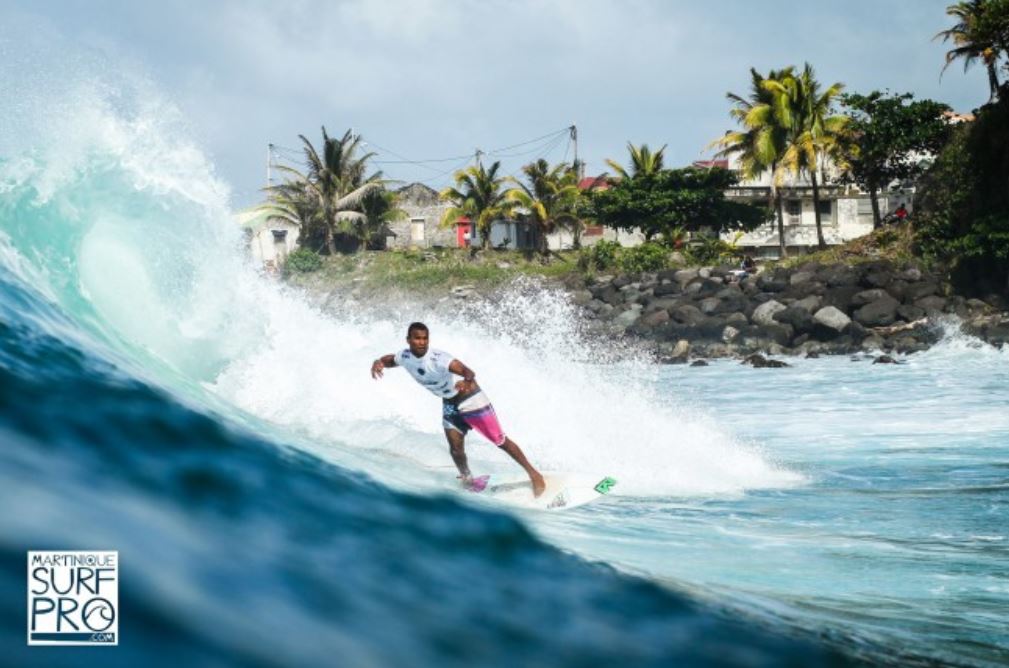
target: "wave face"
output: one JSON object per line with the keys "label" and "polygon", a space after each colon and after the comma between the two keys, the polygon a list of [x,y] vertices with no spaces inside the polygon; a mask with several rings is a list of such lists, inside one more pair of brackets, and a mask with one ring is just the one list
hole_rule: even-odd
{"label": "wave face", "polygon": [[[586,665],[845,664],[839,654],[800,639],[784,624],[751,621],[543,541],[523,519],[477,504],[455,492],[434,401],[397,376],[377,385],[366,376],[368,361],[402,341],[404,321],[344,303],[344,316],[325,315],[247,267],[229,214],[227,189],[189,136],[178,112],[146,84],[121,75],[114,85],[98,75],[110,64],[81,57],[71,76],[49,78],[47,95],[37,91],[39,76],[4,76],[26,107],[6,111],[0,168],[0,498],[0,637],[12,665],[77,665],[95,658],[84,650],[25,647],[24,553],[37,549],[117,549],[121,557],[121,644],[100,657],[106,665],[321,665]],[[601,365],[589,346],[576,353],[566,305],[559,297],[519,288],[495,311],[431,319],[437,342],[477,366],[515,436],[544,467],[607,470],[636,494],[740,494],[746,489],[788,487],[801,479],[740,444],[711,419],[691,418],[648,387],[655,371],[632,361]],[[515,475],[495,449],[473,444],[474,466]],[[684,447],[675,451],[661,432],[677,430]]]}

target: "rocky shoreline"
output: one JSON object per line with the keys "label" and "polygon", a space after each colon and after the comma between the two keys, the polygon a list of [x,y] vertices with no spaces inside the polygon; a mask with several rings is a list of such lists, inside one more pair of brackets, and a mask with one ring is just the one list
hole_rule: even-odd
{"label": "rocky shoreline", "polygon": [[636,275],[598,276],[572,288],[572,301],[583,309],[594,334],[631,338],[653,345],[660,362],[678,363],[707,358],[738,357],[762,367],[762,354],[811,356],[868,352],[906,354],[926,350],[941,338],[945,323],[958,319],[964,332],[999,347],[1009,343],[1009,314],[1005,300],[998,296],[972,300],[954,294],[941,278],[916,266],[898,267],[886,259],[855,264],[804,264],[794,268],[777,267],[739,279],[730,267],[702,267]]}

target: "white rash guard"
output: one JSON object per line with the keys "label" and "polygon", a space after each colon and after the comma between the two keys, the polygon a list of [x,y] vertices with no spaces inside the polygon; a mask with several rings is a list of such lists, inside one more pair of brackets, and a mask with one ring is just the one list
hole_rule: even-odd
{"label": "white rash guard", "polygon": [[420,384],[437,396],[444,399],[454,397],[457,393],[455,386],[455,377],[449,370],[449,366],[454,359],[452,355],[443,351],[429,348],[426,354],[422,357],[415,357],[408,347],[395,356],[396,364],[402,367]]}

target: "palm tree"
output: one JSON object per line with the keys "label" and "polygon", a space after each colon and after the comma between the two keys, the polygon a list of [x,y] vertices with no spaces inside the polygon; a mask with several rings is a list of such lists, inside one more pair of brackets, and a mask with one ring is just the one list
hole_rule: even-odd
{"label": "palm tree", "polygon": [[366,246],[373,241],[386,230],[390,223],[402,220],[408,217],[408,213],[399,207],[399,194],[385,189],[370,192],[362,201],[361,208],[365,218],[354,221],[353,235]]}
{"label": "palm tree", "polygon": [[537,241],[540,253],[548,254],[547,235],[553,232],[559,227],[566,227],[574,231],[580,222],[575,212],[580,195],[576,173],[570,164],[561,163],[551,168],[545,159],[540,159],[523,167],[521,171],[525,174],[527,183],[523,183],[510,177],[506,180],[516,185],[505,193],[506,200],[527,211],[527,219],[535,225],[537,230]]}
{"label": "palm tree", "polygon": [[843,90],[843,84],[835,83],[821,93],[813,68],[807,62],[800,76],[787,75],[779,79],[764,80],[763,86],[775,95],[776,116],[788,127],[786,150],[781,157],[781,166],[798,178],[804,173],[809,176],[813,193],[814,213],[819,249],[826,248],[821,221],[818,172],[822,173],[825,157],[837,161],[841,160],[840,138],[850,120],[844,115],[831,115],[833,104]]}
{"label": "palm tree", "polygon": [[300,247],[308,247],[316,242],[325,243],[324,229],[326,224],[315,196],[303,181],[288,181],[266,188],[269,197],[265,203],[258,205],[255,209],[264,213],[273,218],[278,218],[296,225],[300,228],[298,243]]}
{"label": "palm tree", "polygon": [[498,176],[501,161],[495,161],[488,170],[481,164],[457,171],[454,176],[456,186],[446,188],[439,193],[440,200],[451,203],[450,208],[444,213],[440,223],[443,227],[452,225],[461,217],[468,217],[473,223],[482,240],[482,248],[486,250],[490,243],[490,228],[494,221],[507,217],[513,205],[508,201],[502,188],[506,178]]}
{"label": "palm tree", "polygon": [[997,64],[1001,51],[1009,51],[1009,45],[1003,42],[1008,37],[993,32],[991,23],[986,20],[985,11],[992,11],[993,3],[988,0],[963,0],[947,7],[946,14],[958,20],[953,26],[936,34],[935,39],[942,38],[943,42],[952,42],[954,48],[947,52],[943,72],[957,59],[963,59],[965,71],[973,64],[979,60],[984,63],[987,71],[990,90],[990,101],[997,99],[1000,85],[997,73]]}
{"label": "palm tree", "polygon": [[665,145],[653,153],[645,143],[640,146],[636,147],[629,141],[627,146],[631,159],[630,172],[621,165],[613,160],[607,158],[606,162],[621,178],[626,179],[638,176],[655,174],[663,169]]}
{"label": "palm tree", "polygon": [[793,71],[791,67],[778,71],[771,70],[766,78],[751,67],[751,88],[748,98],[730,92],[725,95],[735,105],[730,111],[730,116],[742,126],[742,130],[728,132],[708,146],[720,148],[716,155],[722,157],[734,155],[738,158],[741,172],[745,178],[753,179],[758,178],[768,169],[771,175],[770,200],[776,212],[779,236],[779,251],[782,257],[788,257],[785,240],[783,210],[780,187],[782,172],[780,162],[787,148],[789,118],[780,118],[781,108],[775,106],[775,95],[764,83],[769,80],[779,80],[792,76]]}
{"label": "palm tree", "polygon": [[349,130],[339,139],[330,137],[322,126],[322,137],[321,154],[303,134],[298,136],[303,142],[307,170],[305,174],[289,166],[278,166],[279,169],[294,176],[316,200],[324,226],[326,249],[331,254],[336,254],[334,231],[349,231],[356,222],[367,218],[360,209],[364,198],[371,193],[380,190],[384,187],[380,171],[366,177],[367,161],[376,154],[368,152],[358,157],[361,139]]}

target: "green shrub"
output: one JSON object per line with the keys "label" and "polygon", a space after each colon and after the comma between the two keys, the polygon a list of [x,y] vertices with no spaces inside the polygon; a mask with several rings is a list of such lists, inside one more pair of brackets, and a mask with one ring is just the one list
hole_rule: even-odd
{"label": "green shrub", "polygon": [[638,273],[662,270],[668,266],[669,249],[657,243],[647,242],[639,246],[621,249],[619,256],[619,265],[622,271],[629,273]]}
{"label": "green shrub", "polygon": [[732,261],[738,253],[738,249],[735,243],[730,243],[713,236],[699,238],[690,244],[685,254],[691,264],[709,265],[724,262]]}
{"label": "green shrub", "polygon": [[581,250],[578,261],[578,267],[584,271],[596,270],[598,271],[605,270],[617,267],[621,247],[619,243],[614,241],[601,240],[593,245]]}
{"label": "green shrub", "polygon": [[322,262],[321,257],[317,253],[305,248],[299,248],[288,255],[285,266],[290,271],[295,271],[301,273],[309,273],[319,270],[322,266]]}

